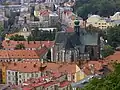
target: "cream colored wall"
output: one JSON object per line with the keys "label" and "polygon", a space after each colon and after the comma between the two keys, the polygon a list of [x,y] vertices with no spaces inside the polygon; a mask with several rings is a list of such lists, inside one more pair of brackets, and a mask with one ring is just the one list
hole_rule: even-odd
{"label": "cream colored wall", "polygon": [[89,17],[87,20],[88,24],[90,22],[94,23],[99,21],[101,19],[99,18],[94,18],[96,17],[92,18],[94,17]]}
{"label": "cream colored wall", "polygon": [[116,15],[114,15],[110,17],[112,21],[113,20],[120,20],[120,15],[118,14]]}
{"label": "cream colored wall", "polygon": [[101,29],[105,29],[109,27],[113,27],[114,25],[114,24],[106,22],[106,21],[102,19],[96,22],[94,22],[94,21],[90,23],[91,22],[87,23],[87,26],[91,25],[90,24],[94,26],[92,27],[97,27]]}
{"label": "cream colored wall", "polygon": [[112,26],[113,28],[113,24],[109,23],[108,23],[104,20],[100,20],[96,23],[94,24],[96,25],[92,25],[101,29],[105,29]]}

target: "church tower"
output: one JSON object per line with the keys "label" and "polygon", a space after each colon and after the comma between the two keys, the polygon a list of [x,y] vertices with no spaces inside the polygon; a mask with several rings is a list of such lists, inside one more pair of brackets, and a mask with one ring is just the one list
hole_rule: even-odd
{"label": "church tower", "polygon": [[80,24],[79,26],[80,22],[80,21],[76,19],[74,22],[75,26],[74,24],[74,30],[77,35],[80,36]]}

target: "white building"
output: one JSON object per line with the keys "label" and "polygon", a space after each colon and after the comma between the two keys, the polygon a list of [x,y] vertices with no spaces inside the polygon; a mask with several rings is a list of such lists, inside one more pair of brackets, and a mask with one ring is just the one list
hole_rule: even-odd
{"label": "white building", "polygon": [[45,3],[50,3],[59,4],[64,2],[66,0],[46,0]]}
{"label": "white building", "polygon": [[113,16],[110,16],[111,20],[120,20],[120,12],[116,12]]}
{"label": "white building", "polygon": [[21,62],[12,63],[14,62],[12,62],[8,64],[7,73],[6,72],[7,76],[6,74],[7,78],[7,84],[11,83],[12,84],[19,85],[31,78],[36,78],[41,77],[41,69],[40,71],[41,63],[39,62],[32,62],[28,61],[30,62],[23,62],[25,63]]}

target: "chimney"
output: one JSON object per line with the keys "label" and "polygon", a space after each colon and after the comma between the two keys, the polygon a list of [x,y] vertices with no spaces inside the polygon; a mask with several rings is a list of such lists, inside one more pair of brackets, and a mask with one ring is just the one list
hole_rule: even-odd
{"label": "chimney", "polygon": [[36,44],[35,40],[34,43],[35,44]]}
{"label": "chimney", "polygon": [[36,66],[36,64],[34,64],[34,69]]}
{"label": "chimney", "polygon": [[25,69],[27,66],[24,66]]}
{"label": "chimney", "polygon": [[14,67],[15,66],[18,64],[14,63]]}
{"label": "chimney", "polygon": [[30,42],[31,41],[27,40],[28,44],[30,44]]}

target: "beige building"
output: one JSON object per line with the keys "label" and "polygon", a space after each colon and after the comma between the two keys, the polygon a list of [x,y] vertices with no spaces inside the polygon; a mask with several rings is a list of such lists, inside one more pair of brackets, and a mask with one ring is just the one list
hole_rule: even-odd
{"label": "beige building", "polygon": [[93,25],[91,26],[96,27],[101,29],[105,29],[109,27],[113,27],[115,25],[113,23],[109,22],[108,22],[103,18],[98,15],[91,15],[87,20],[86,26],[88,27],[89,25]]}
{"label": "beige building", "polygon": [[111,20],[120,20],[120,12],[116,12],[113,16],[110,16]]}

